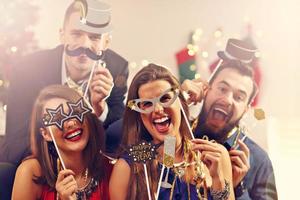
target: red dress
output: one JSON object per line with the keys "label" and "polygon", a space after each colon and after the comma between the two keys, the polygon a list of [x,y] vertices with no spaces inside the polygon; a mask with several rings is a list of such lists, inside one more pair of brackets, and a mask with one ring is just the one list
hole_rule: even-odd
{"label": "red dress", "polygon": [[[89,200],[109,200],[108,186],[108,182],[105,181],[104,183],[104,181],[100,183],[89,198]],[[42,191],[41,200],[56,200],[56,191],[51,190],[49,187],[50,186],[44,185]]]}
{"label": "red dress", "polygon": [[[106,175],[103,180],[99,184],[90,197],[89,200],[110,200],[109,195],[109,181],[110,177],[113,167],[113,165],[109,163],[108,159],[106,158],[104,158],[104,170],[106,173]],[[51,189],[48,185],[44,185],[42,189],[42,191],[41,200],[56,200],[56,191],[51,190]]]}

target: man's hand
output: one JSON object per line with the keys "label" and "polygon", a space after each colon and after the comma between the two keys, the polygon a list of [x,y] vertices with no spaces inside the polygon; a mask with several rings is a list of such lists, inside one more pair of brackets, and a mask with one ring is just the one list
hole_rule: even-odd
{"label": "man's hand", "polygon": [[105,101],[109,96],[114,85],[113,82],[113,78],[108,69],[103,67],[98,67],[95,71],[92,79],[90,87],[91,99],[91,103],[94,109],[97,116],[99,117],[102,113],[106,105]]}
{"label": "man's hand", "polygon": [[239,145],[241,150],[239,150],[233,149],[229,151],[232,166],[233,180],[233,187],[235,188],[243,179],[247,173],[250,168],[250,164],[249,160],[250,152],[248,148],[244,142],[240,140],[238,140],[238,145]]}
{"label": "man's hand", "polygon": [[209,86],[207,82],[199,78],[197,79],[195,79],[191,80],[187,79],[183,82],[181,86],[183,90],[187,92],[189,95],[188,104],[193,103],[195,105],[203,100],[204,96],[205,96]]}
{"label": "man's hand", "polygon": [[55,187],[56,190],[61,200],[76,200],[76,192],[78,188],[77,183],[74,177],[75,173],[71,170],[66,169],[59,172]]}

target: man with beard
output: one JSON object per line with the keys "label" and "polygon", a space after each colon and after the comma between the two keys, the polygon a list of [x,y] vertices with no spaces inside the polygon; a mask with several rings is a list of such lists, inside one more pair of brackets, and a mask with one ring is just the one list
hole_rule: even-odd
{"label": "man with beard", "polygon": [[203,100],[203,107],[195,123],[195,129],[194,133],[196,138],[202,138],[205,134],[210,139],[222,144],[228,149],[231,158],[233,174],[233,183],[235,190],[235,195],[237,199],[252,199],[254,200],[277,199],[277,194],[273,169],[272,164],[266,152],[253,141],[244,134],[246,134],[242,127],[239,126],[239,122],[248,109],[251,102],[257,93],[257,88],[253,78],[253,72],[251,68],[239,60],[227,59],[223,59],[223,62],[212,77],[208,84],[199,79],[192,80],[186,80],[182,85],[183,89],[189,93],[193,102],[199,102]]}
{"label": "man with beard", "polygon": [[[45,87],[52,84],[66,84],[73,88],[77,88],[83,94],[86,90],[88,81],[93,67],[95,67],[89,86],[87,95],[90,103],[96,114],[103,123],[105,128],[122,116],[124,109],[123,101],[127,90],[128,66],[128,62],[112,50],[108,49],[108,45],[111,39],[110,34],[112,30],[110,6],[102,2],[95,0],[75,0],[66,10],[63,27],[60,31],[60,37],[61,45],[54,49],[41,51],[25,57],[21,59],[15,64],[10,81],[10,87],[8,97],[6,133],[3,143],[0,146],[0,162],[11,162],[14,165],[2,164],[4,170],[8,168],[10,170],[19,164],[21,160],[30,154],[29,145],[29,124],[32,105],[40,90]],[[8,191],[9,183],[3,183],[1,176],[1,181],[6,187],[0,187]],[[104,61],[105,64],[101,64],[100,59]]]}

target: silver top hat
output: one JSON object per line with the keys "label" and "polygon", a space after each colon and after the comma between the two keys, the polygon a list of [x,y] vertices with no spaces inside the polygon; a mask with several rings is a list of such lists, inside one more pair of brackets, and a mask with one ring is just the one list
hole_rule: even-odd
{"label": "silver top hat", "polygon": [[97,0],[75,0],[75,3],[79,6],[80,10],[80,14],[81,16],[76,25],[77,28],[84,31],[92,33],[100,34],[107,33],[112,31],[111,18],[111,8],[108,4],[101,2]]}
{"label": "silver top hat", "polygon": [[217,53],[219,57],[223,60],[239,60],[244,63],[250,63],[252,60],[255,54],[256,51],[257,53],[257,48],[254,46],[244,41],[236,39],[229,39],[227,43],[225,51],[220,51]]}

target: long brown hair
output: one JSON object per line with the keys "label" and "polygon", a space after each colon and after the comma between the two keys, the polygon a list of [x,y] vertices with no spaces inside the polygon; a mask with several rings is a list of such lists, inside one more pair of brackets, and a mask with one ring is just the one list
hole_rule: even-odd
{"label": "long brown hair", "polygon": [[[74,102],[78,101],[81,97],[76,91],[65,86],[59,85],[52,85],[43,89],[39,94],[34,104],[32,113],[31,118],[30,130],[31,138],[31,147],[32,155],[38,160],[42,170],[42,177],[36,177],[35,182],[42,184],[46,184],[54,189],[57,177],[57,168],[56,164],[57,160],[57,156],[54,151],[52,143],[45,140],[41,134],[39,129],[43,127],[42,119],[44,106],[47,101],[54,98],[60,98],[64,99],[68,101]],[[102,128],[102,124],[94,114],[90,113],[85,116],[85,121],[87,124],[89,133],[89,139],[87,145],[83,151],[84,163],[88,170],[90,175],[96,180],[102,181],[105,176],[103,162],[103,157],[99,153],[100,150],[104,152],[105,146],[104,129]]]}
{"label": "long brown hair", "polygon": [[[129,88],[127,102],[130,100],[139,98],[138,93],[139,88],[143,85],[150,82],[157,80],[164,80],[170,83],[172,87],[180,87],[179,83],[175,77],[164,67],[153,64],[149,64],[137,73],[133,79]],[[152,137],[144,126],[141,118],[140,113],[134,111],[127,107],[126,106],[123,122],[123,135],[122,146],[128,146],[143,141],[152,141]],[[143,166],[135,162],[131,167],[131,176],[127,195],[127,199],[143,199],[147,193],[145,176],[143,170]],[[152,195],[156,192],[157,188],[158,180],[158,161],[147,162],[148,175],[149,177],[150,187]],[[183,116],[181,112],[181,117],[180,132],[182,139],[181,144],[182,144],[192,137],[189,134],[187,125],[183,119]],[[187,104],[180,92],[179,97],[186,114],[188,109]],[[183,145],[181,145],[181,151],[183,151]],[[154,199],[154,196],[151,197]]]}

